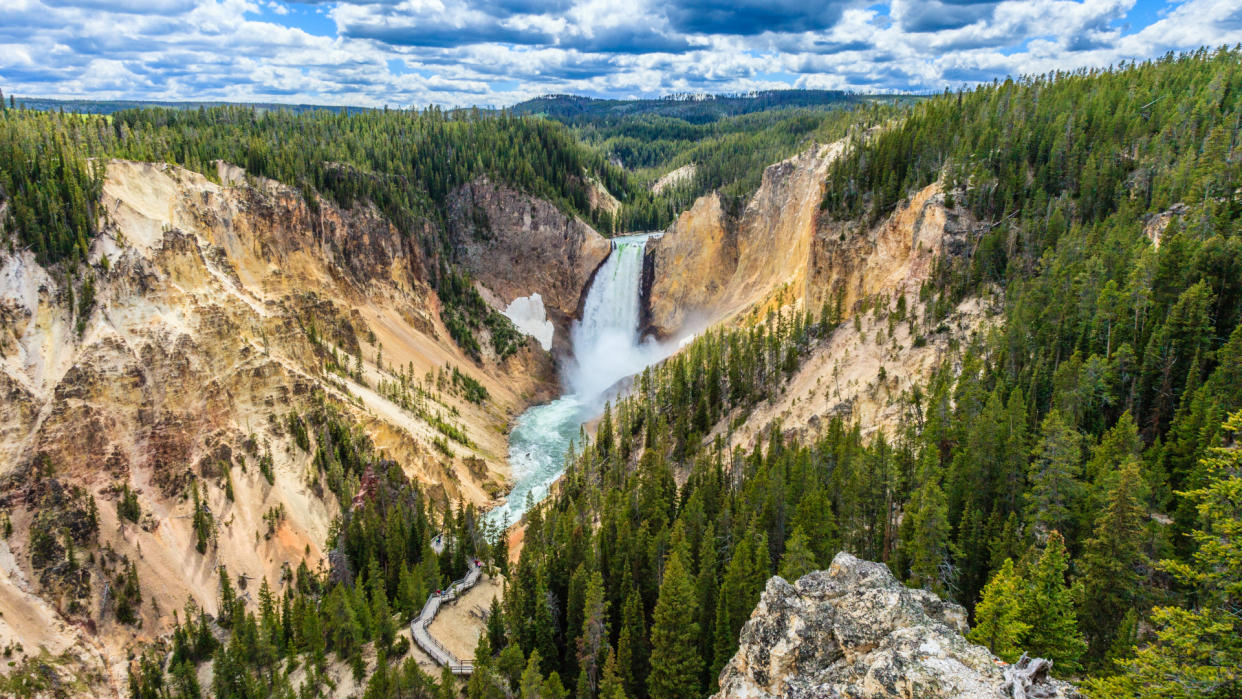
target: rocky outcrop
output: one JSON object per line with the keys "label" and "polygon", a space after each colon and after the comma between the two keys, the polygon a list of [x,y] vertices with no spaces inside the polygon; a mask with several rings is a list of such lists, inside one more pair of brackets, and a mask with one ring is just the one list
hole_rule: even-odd
{"label": "rocky outcrop", "polygon": [[868,227],[853,221],[834,221],[821,215],[820,207],[826,170],[844,149],[844,141],[816,147],[765,169],[761,185],[738,216],[730,216],[715,192],[700,198],[670,226],[662,237],[648,244],[647,330],[660,337],[675,336],[763,305],[779,295],[782,303],[798,303],[816,312],[824,301],[840,305],[845,317],[849,317],[856,301],[878,294],[890,296],[916,288],[926,279],[936,256],[961,252],[978,226],[960,209],[946,207],[938,184],[932,184],[915,194],[877,225]]}
{"label": "rocky outcrop", "polygon": [[1027,661],[1008,667],[985,648],[966,642],[967,620],[965,610],[926,591],[910,589],[898,583],[885,565],[863,561],[846,553],[838,553],[828,570],[811,573],[792,584],[777,576],[770,579],[753,614],[741,632],[739,651],[721,672],[718,699],[805,698],[1000,699],[1067,698],[1079,696],[1072,685],[1047,677],[1048,661]]}
{"label": "rocky outcrop", "polygon": [[456,258],[487,291],[502,310],[515,301],[538,293],[549,318],[557,327],[558,341],[563,341],[569,321],[579,316],[582,301],[592,276],[611,252],[611,243],[580,219],[568,216],[551,203],[482,178],[457,189],[451,198],[449,208],[450,234],[454,243]]}
{"label": "rocky outcrop", "polygon": [[1170,222],[1176,217],[1185,215],[1189,209],[1184,203],[1176,203],[1168,209],[1155,215],[1150,214],[1145,217],[1143,229],[1144,234],[1152,243],[1154,247],[1159,247],[1163,236]]}
{"label": "rocky outcrop", "polygon": [[[0,471],[43,453],[62,470],[91,477],[101,454],[118,451],[135,467],[153,467],[159,482],[166,463],[180,468],[192,461],[202,435],[223,429],[251,432],[278,408],[287,411],[306,399],[313,388],[324,388],[338,397],[360,394],[359,420],[378,418],[390,426],[373,435],[399,454],[418,479],[443,485],[449,495],[485,504],[503,483],[505,418],[555,385],[551,361],[530,346],[506,362],[477,364],[462,354],[439,321],[439,302],[429,285],[418,235],[403,234],[369,205],[344,210],[323,199],[312,209],[298,190],[274,182],[245,177],[238,169],[220,164],[221,186],[179,167],[116,160],[109,163],[102,201],[109,223],[92,247],[95,304],[84,315],[62,302],[74,292],[26,253],[0,258],[0,313],[7,317],[0,347],[0,391],[30,397],[0,409]],[[501,409],[493,412],[462,402],[463,424],[480,428],[478,456],[488,462],[490,475],[480,482],[459,464],[447,471],[429,446],[437,431],[380,395],[377,385],[397,367],[419,377],[451,363],[486,385]],[[323,368],[331,354],[346,355],[349,370],[363,369],[361,385],[326,379]]]}
{"label": "rocky outcrop", "polygon": [[876,296],[914,295],[929,276],[936,257],[963,255],[973,235],[982,227],[960,208],[945,208],[945,198],[936,183],[920,190],[903,203],[889,216],[873,227],[865,228],[854,222],[820,221],[810,247],[807,275],[806,304],[814,309],[824,302],[839,303],[847,316],[858,300]]}
{"label": "rocky outcrop", "polygon": [[621,211],[622,206],[620,201],[614,197],[602,183],[591,176],[587,182],[587,190],[588,204],[593,211],[604,212],[615,219]]}
{"label": "rocky outcrop", "polygon": [[673,170],[660,177],[651,186],[651,190],[653,194],[659,194],[666,189],[677,186],[692,179],[697,171],[697,166],[693,163],[689,163]]}

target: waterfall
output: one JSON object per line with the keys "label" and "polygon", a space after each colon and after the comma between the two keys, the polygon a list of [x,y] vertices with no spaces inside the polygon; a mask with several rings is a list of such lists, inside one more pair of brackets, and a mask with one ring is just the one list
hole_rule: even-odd
{"label": "waterfall", "polygon": [[653,341],[642,341],[639,332],[641,309],[641,278],[645,246],[650,234],[615,238],[609,256],[597,271],[584,303],[582,319],[572,327],[570,336],[573,355],[563,366],[563,382],[568,392],[553,402],[533,407],[519,415],[510,434],[509,461],[515,484],[506,501],[486,514],[490,523],[500,526],[516,522],[530,505],[546,497],[548,489],[564,469],[566,452],[583,424],[600,413],[606,394],[620,381],[668,355],[673,347]]}
{"label": "waterfall", "polygon": [[586,297],[581,321],[575,324],[570,333],[574,356],[566,368],[564,379],[568,389],[584,403],[595,403],[618,381],[640,371],[650,363],[650,344],[639,341],[640,289],[644,250],[648,235],[618,238],[613,245],[613,251],[598,271]]}

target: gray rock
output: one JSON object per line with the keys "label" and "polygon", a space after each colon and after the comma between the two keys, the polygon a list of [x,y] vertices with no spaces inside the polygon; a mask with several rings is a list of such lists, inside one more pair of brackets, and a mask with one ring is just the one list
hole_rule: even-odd
{"label": "gray rock", "polygon": [[897,581],[885,565],[864,561],[846,553],[839,553],[827,571],[812,572],[792,584],[779,577],[770,578],[759,603],[741,632],[739,650],[721,673],[719,698],[905,698],[1024,699],[1033,697],[1066,698],[1079,696],[1072,685],[1048,677],[1049,661],[1024,659],[1009,667],[984,648],[967,642],[963,635],[968,629],[965,609],[924,590],[909,589]]}

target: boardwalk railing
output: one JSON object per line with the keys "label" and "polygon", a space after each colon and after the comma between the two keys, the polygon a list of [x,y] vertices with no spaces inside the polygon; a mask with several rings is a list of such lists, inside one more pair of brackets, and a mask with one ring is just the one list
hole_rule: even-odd
{"label": "boardwalk railing", "polygon": [[441,604],[454,600],[474,586],[481,575],[481,568],[475,560],[470,560],[467,575],[451,584],[441,592],[431,594],[418,616],[410,622],[411,634],[414,641],[439,665],[448,667],[453,674],[466,676],[472,674],[474,667],[472,662],[459,660],[445,647],[429,633],[428,628],[438,612]]}

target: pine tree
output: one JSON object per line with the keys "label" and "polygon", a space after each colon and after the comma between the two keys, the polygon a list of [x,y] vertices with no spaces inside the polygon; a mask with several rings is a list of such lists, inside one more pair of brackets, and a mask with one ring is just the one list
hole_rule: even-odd
{"label": "pine tree", "polygon": [[1215,448],[1202,462],[1207,484],[1183,495],[1195,503],[1200,525],[1192,534],[1198,548],[1189,562],[1165,561],[1161,565],[1194,591],[1197,604],[1186,608],[1160,606],[1151,616],[1157,628],[1155,641],[1136,651],[1133,659],[1125,662],[1126,674],[1092,681],[1088,686],[1098,696],[1203,697],[1233,697],[1242,695],[1242,627],[1236,612],[1242,593],[1242,430],[1242,412],[1233,414],[1223,425],[1223,446]]}
{"label": "pine tree", "polygon": [[757,597],[759,591],[754,582],[758,576],[754,569],[754,562],[756,557],[755,546],[750,537],[746,537],[739,541],[726,567],[719,594],[728,602],[728,625],[717,633],[726,633],[730,638],[735,638],[754,606],[755,601],[752,596]]}
{"label": "pine tree", "polygon": [[385,651],[391,647],[396,635],[396,631],[382,578],[377,576],[371,583],[371,593],[372,615],[375,628],[374,637],[377,648],[385,649]]}
{"label": "pine tree", "polygon": [[384,649],[377,649],[375,669],[368,680],[363,699],[383,699],[394,694],[393,681],[388,664],[387,654]]}
{"label": "pine tree", "polygon": [[805,533],[800,527],[796,527],[787,541],[784,554],[781,560],[779,575],[787,580],[792,582],[813,571],[817,568],[815,557]]}
{"label": "pine tree", "polygon": [[570,639],[576,639],[582,630],[584,614],[586,589],[589,579],[586,563],[579,564],[570,579],[564,614],[564,636],[566,641],[571,641],[563,644],[564,652],[559,666],[566,672],[568,676],[577,677],[579,668],[577,643]]}
{"label": "pine tree", "polygon": [[197,676],[197,668],[189,660],[185,660],[172,666],[170,670],[177,692],[177,696],[187,699],[197,699],[202,697],[202,691]]}
{"label": "pine tree", "polygon": [[648,680],[649,694],[654,699],[672,699],[698,697],[700,693],[701,658],[699,652],[697,613],[697,598],[680,550],[675,550],[667,561],[654,614],[651,635],[651,670]]}
{"label": "pine tree", "polygon": [[559,673],[554,671],[544,680],[540,696],[540,699],[568,699],[570,694],[566,689],[561,681]]}
{"label": "pine tree", "polygon": [[1137,425],[1128,411],[1117,420],[1116,424],[1105,433],[1098,444],[1091,451],[1091,457],[1085,465],[1085,479],[1092,485],[1094,497],[1087,502],[1087,510],[1094,512],[1112,485],[1116,474],[1124,464],[1139,457],[1142,447]]}
{"label": "pine tree", "polygon": [[595,446],[599,454],[603,458],[607,458],[612,450],[613,444],[613,424],[611,402],[605,402],[604,411],[599,423],[596,433],[595,442]]}
{"label": "pine tree", "polygon": [[1031,569],[1023,609],[1023,618],[1031,627],[1022,640],[1025,647],[1033,656],[1043,657],[1053,661],[1055,672],[1060,675],[1070,675],[1082,669],[1079,662],[1086,648],[1077,624],[1073,592],[1066,582],[1066,573],[1069,563],[1063,537],[1054,530],[1050,535],[1041,555]]}
{"label": "pine tree", "polygon": [[630,588],[623,610],[622,626],[618,640],[618,668],[627,692],[631,696],[639,696],[644,687],[644,681],[648,674],[649,649],[645,617],[641,599],[636,588]]}
{"label": "pine tree", "polygon": [[527,662],[521,651],[520,647],[516,644],[510,644],[497,656],[494,664],[498,672],[507,683],[509,687],[516,687],[520,686],[522,675]]}
{"label": "pine tree", "polygon": [[321,670],[325,667],[327,648],[324,630],[324,625],[316,605],[304,603],[302,607],[299,636],[301,640],[303,650],[306,652],[309,664],[315,668]]}
{"label": "pine tree", "polygon": [[458,693],[456,689],[456,679],[449,667],[445,664],[441,669],[436,695],[436,699],[458,699]]}
{"label": "pine tree", "polygon": [[493,652],[498,652],[504,648],[507,644],[504,622],[503,612],[498,597],[493,596],[489,609],[486,627],[486,635]]}
{"label": "pine tree", "polygon": [[577,653],[578,665],[586,676],[590,692],[594,694],[598,685],[600,666],[604,659],[604,654],[607,649],[608,629],[607,611],[604,596],[604,586],[602,577],[598,571],[593,571],[585,593],[582,626],[577,642]]}
{"label": "pine tree", "polygon": [[1030,451],[1028,431],[1026,401],[1021,390],[1015,388],[1010,394],[1006,404],[1005,419],[1005,427],[1006,437],[1003,450],[997,462],[997,480],[998,504],[1002,511],[1007,515],[1019,512],[1021,503],[1019,499],[1024,487],[1024,472]]}
{"label": "pine tree", "polygon": [[1143,585],[1143,569],[1147,564],[1143,550],[1144,520],[1146,514],[1142,505],[1143,483],[1137,462],[1131,461],[1122,467],[1096,521],[1094,537],[1086,542],[1083,557],[1083,590],[1082,625],[1092,658],[1099,660],[1112,647],[1118,621],[1139,604]]}
{"label": "pine tree", "polygon": [[419,600],[419,588],[407,563],[403,560],[398,572],[397,608],[404,616],[411,617],[420,610],[423,600]]}
{"label": "pine tree", "polygon": [[579,670],[577,681],[574,692],[575,699],[595,699],[586,670],[584,668]]}
{"label": "pine tree", "polygon": [[542,699],[544,682],[540,669],[541,661],[539,651],[531,653],[521,677],[519,688],[519,696],[523,699]]}
{"label": "pine tree", "polygon": [[224,628],[228,628],[231,624],[232,613],[234,608],[236,597],[228,572],[224,566],[220,565],[218,568],[218,576],[220,585],[220,596],[218,604],[217,619],[217,623]]}
{"label": "pine tree", "polygon": [[367,586],[364,576],[359,576],[354,585],[349,589],[348,598],[361,632],[361,638],[364,642],[374,637],[376,627],[371,604],[366,591]]}
{"label": "pine tree", "polygon": [[1023,587],[1015,572],[1012,560],[1006,559],[1000,568],[982,590],[980,601],[975,609],[975,625],[968,635],[969,640],[986,646],[999,657],[1009,662],[1015,662],[1021,653],[1020,640],[1030,631],[1030,626],[1024,622]]}
{"label": "pine tree", "polygon": [[618,663],[616,654],[610,651],[607,655],[604,665],[598,693],[599,699],[627,699],[623,683],[618,672]]}
{"label": "pine tree", "polygon": [[192,519],[192,526],[196,540],[196,550],[201,554],[205,554],[214,529],[214,522],[207,504],[200,496],[197,481],[191,480],[192,506],[193,510]]}
{"label": "pine tree", "polygon": [[940,487],[936,473],[936,465],[939,459],[936,447],[927,447],[920,472],[922,484],[909,505],[910,531],[911,541],[902,543],[909,552],[910,575],[908,583],[944,595],[941,571],[947,554],[949,531],[947,504],[944,492]]}
{"label": "pine tree", "polygon": [[327,646],[336,652],[338,659],[345,660],[350,659],[363,644],[366,634],[358,619],[350,599],[350,595],[345,586],[339,584],[330,591],[323,602],[324,611],[323,616],[326,622],[325,630],[329,642]]}
{"label": "pine tree", "polygon": [[274,600],[267,579],[263,576],[259,593],[260,619],[260,629],[254,646],[256,650],[251,657],[252,661],[260,667],[267,668],[272,666],[277,660],[279,627]]}
{"label": "pine tree", "polygon": [[[714,622],[719,591],[717,553],[717,543],[714,524],[709,523],[705,526],[699,546],[699,567],[696,584],[698,599],[700,634],[704,640],[713,639],[715,631]],[[712,657],[708,655],[703,666],[703,690],[709,694],[713,690],[715,679],[711,674]]]}
{"label": "pine tree", "polygon": [[989,528],[993,533],[989,541],[988,546],[992,569],[998,569],[1006,558],[1019,560],[1026,549],[1016,513],[1010,513],[1002,525],[998,525],[996,518],[999,512],[994,512],[993,517],[989,524]]}
{"label": "pine tree", "polygon": [[558,656],[555,636],[558,632],[549,598],[549,592],[541,576],[535,589],[535,615],[532,621],[534,628],[535,649],[541,660],[543,670],[549,672],[555,668]]}
{"label": "pine tree", "polygon": [[730,624],[729,603],[727,591],[722,586],[718,599],[715,617],[713,645],[711,669],[709,674],[714,685],[720,673],[733,656],[737,648],[738,636],[730,631]]}
{"label": "pine tree", "polygon": [[1046,531],[1074,532],[1077,508],[1082,492],[1082,486],[1078,478],[1081,468],[1081,436],[1059,411],[1052,410],[1041,424],[1041,437],[1034,451],[1029,473],[1030,488],[1026,493],[1026,520]]}
{"label": "pine tree", "polygon": [[987,532],[982,513],[978,509],[973,508],[966,510],[958,527],[958,537],[952,548],[952,553],[955,564],[955,574],[957,590],[956,599],[969,609],[973,609],[980,591],[987,581],[988,574],[989,552]]}
{"label": "pine tree", "polygon": [[806,534],[808,543],[815,556],[815,568],[825,567],[837,551],[839,538],[831,501],[819,487],[805,494],[798,502],[792,522],[795,528],[801,528]]}
{"label": "pine tree", "polygon": [[1212,290],[1201,281],[1185,289],[1171,308],[1157,331],[1152,334],[1144,352],[1140,380],[1140,394],[1142,398],[1142,421],[1149,439],[1163,433],[1172,418],[1175,397],[1180,396],[1187,378],[1198,373],[1203,357],[1210,349],[1210,343],[1213,336],[1211,315],[1209,309],[1212,303]]}

